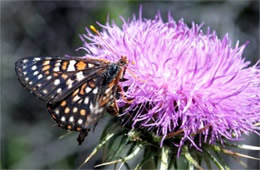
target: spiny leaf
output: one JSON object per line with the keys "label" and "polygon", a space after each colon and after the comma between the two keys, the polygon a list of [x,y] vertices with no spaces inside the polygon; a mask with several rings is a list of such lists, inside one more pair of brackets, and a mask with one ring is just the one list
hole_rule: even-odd
{"label": "spiny leaf", "polygon": [[247,155],[232,151],[226,149],[222,149],[222,152],[226,154],[232,155],[233,156],[237,156],[246,158],[260,161],[260,159],[258,158],[257,158]]}
{"label": "spiny leaf", "polygon": [[60,136],[59,135],[59,139],[62,139],[67,136],[73,133],[72,131],[69,131],[64,134]]}
{"label": "spiny leaf", "polygon": [[188,147],[186,146],[183,147],[183,152],[185,157],[188,161],[190,163],[196,167],[197,168],[201,170],[203,170],[203,169],[199,164],[191,155],[188,150]]}
{"label": "spiny leaf", "polygon": [[174,169],[178,169],[177,164],[177,160],[178,158],[174,155],[175,156],[170,156],[169,168],[171,169],[171,167],[174,167]]}
{"label": "spiny leaf", "polygon": [[133,158],[138,154],[142,147],[139,145],[140,146],[136,146],[133,152],[125,157],[125,158],[120,159],[104,163],[100,164],[95,166],[95,168],[102,166],[109,165],[121,162],[124,162],[129,160]]}
{"label": "spiny leaf", "polygon": [[126,137],[122,137],[119,143],[118,148],[115,153],[115,155],[114,153],[115,157],[119,157],[117,156],[121,153],[122,149],[126,147],[128,141]]}
{"label": "spiny leaf", "polygon": [[204,149],[204,151],[203,149],[204,153],[208,154],[207,155],[218,168],[222,170],[226,170],[224,168],[221,164],[209,151]]}
{"label": "spiny leaf", "polygon": [[247,158],[249,159],[260,160],[259,158],[257,158],[247,155],[236,152],[226,149],[223,148],[215,145],[213,146],[210,147],[210,148],[215,151],[218,152],[222,152],[226,154],[232,155],[233,156],[237,156]]}
{"label": "spiny leaf", "polygon": [[153,159],[154,153],[155,152],[152,152],[150,148],[146,149],[145,148],[144,155],[144,156],[141,162],[138,163],[135,169],[136,170],[141,170],[144,165],[152,159]]}
{"label": "spiny leaf", "polygon": [[259,146],[247,145],[241,144],[243,145],[237,144],[231,144],[227,142],[225,142],[225,145],[228,146],[237,148],[241,149],[250,150],[254,150],[259,151],[260,149],[260,147]]}
{"label": "spiny leaf", "polygon": [[104,129],[101,135],[100,140],[104,140],[102,139],[105,138],[108,133],[114,132],[114,134],[117,130],[119,126],[119,124],[114,122],[114,120],[110,120]]}
{"label": "spiny leaf", "polygon": [[105,160],[107,161],[112,159],[116,159],[115,152],[119,151],[118,150],[119,144],[122,138],[126,138],[120,133],[118,133],[114,135],[106,145],[107,149],[108,147],[107,152],[108,150],[107,154],[107,158]]}
{"label": "spiny leaf", "polygon": [[218,152],[214,151],[215,155],[216,155],[218,160],[221,162],[222,166],[225,166],[223,167],[227,170],[231,170],[230,169],[226,164],[222,158],[219,154]]}
{"label": "spiny leaf", "polygon": [[245,168],[248,168],[247,164],[243,161],[239,159],[237,158],[239,157],[232,156],[232,158],[236,160],[239,164]]}
{"label": "spiny leaf", "polygon": [[208,156],[207,158],[205,155],[204,160],[206,164],[208,169],[211,170],[212,170],[212,168],[210,160],[209,161]]}
{"label": "spiny leaf", "polygon": [[107,134],[101,142],[100,140],[100,142],[94,149],[91,153],[84,161],[80,166],[78,169],[79,169],[93,157],[105,144],[107,142],[116,134],[113,133],[109,133],[111,134]]}

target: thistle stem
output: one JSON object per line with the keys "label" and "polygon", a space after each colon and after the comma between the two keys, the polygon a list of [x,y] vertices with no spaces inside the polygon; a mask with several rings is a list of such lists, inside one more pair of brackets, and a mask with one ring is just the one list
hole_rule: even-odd
{"label": "thistle stem", "polygon": [[162,149],[161,156],[160,166],[160,170],[164,170],[168,169],[169,161],[168,162],[169,154],[169,149],[167,147],[163,147]]}

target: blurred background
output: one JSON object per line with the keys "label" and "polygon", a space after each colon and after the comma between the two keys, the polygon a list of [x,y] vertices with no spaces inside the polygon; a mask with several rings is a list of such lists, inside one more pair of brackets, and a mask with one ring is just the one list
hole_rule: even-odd
{"label": "blurred background", "polygon": [[[18,82],[15,74],[14,65],[15,61],[23,57],[30,56],[62,56],[65,54],[81,56],[83,54],[74,50],[82,45],[78,35],[86,32],[84,28],[95,24],[97,20],[101,23],[105,23],[108,14],[116,23],[121,24],[120,16],[127,18],[134,14],[138,15],[139,6],[143,3],[143,17],[152,19],[158,10],[160,10],[163,18],[167,19],[167,11],[171,12],[175,21],[183,18],[186,23],[190,25],[192,21],[199,23],[204,22],[204,31],[209,25],[213,31],[215,29],[221,39],[225,33],[229,33],[234,45],[238,39],[242,44],[249,40],[249,44],[245,50],[244,57],[253,64],[259,59],[259,1],[217,1],[213,2],[205,1],[184,1],[162,2],[144,1],[142,2],[136,1],[25,1],[1,1],[1,74],[1,163],[1,169],[76,169],[93,149],[97,143],[101,134],[102,130],[108,119],[107,117],[103,118],[99,123],[94,133],[91,132],[83,144],[79,147],[76,140],[77,134],[75,133],[67,136],[62,139],[58,138],[67,132],[55,126],[47,111],[45,104],[29,93]],[[255,145],[259,146],[259,136],[253,134],[244,137],[245,141],[240,142],[247,144]],[[101,162],[102,153],[98,153],[88,164],[83,167],[87,169],[93,169],[94,165]],[[259,161],[243,159],[248,165],[248,169],[260,169]],[[244,169],[237,162],[232,159],[225,159],[232,169]],[[238,150],[238,151],[252,156],[259,157],[259,152],[254,151],[249,152]],[[100,27],[96,26],[100,31]]]}

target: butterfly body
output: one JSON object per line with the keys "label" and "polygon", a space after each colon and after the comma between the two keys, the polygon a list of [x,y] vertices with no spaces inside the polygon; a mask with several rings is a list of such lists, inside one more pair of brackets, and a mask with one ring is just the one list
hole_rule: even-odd
{"label": "butterfly body", "polygon": [[78,57],[27,57],[16,62],[16,72],[19,80],[23,86],[42,100],[46,101],[48,110],[52,117],[57,123],[61,127],[65,129],[82,132],[79,137],[84,136],[82,133],[87,133],[90,126],[95,124],[108,109],[118,113],[118,109],[115,97],[119,87],[118,83],[123,77],[127,63],[126,57],[122,57],[118,62],[112,63],[106,60],[94,59]]}

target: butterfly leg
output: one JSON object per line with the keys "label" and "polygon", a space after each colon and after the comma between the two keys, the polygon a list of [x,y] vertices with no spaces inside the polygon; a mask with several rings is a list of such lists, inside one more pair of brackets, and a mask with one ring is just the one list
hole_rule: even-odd
{"label": "butterfly leg", "polygon": [[119,113],[119,108],[117,104],[116,100],[114,97],[112,104],[107,108],[107,112],[112,115],[115,116],[117,116]]}
{"label": "butterfly leg", "polygon": [[125,93],[124,95],[124,91],[120,85],[118,85],[118,89],[120,94],[122,98],[126,103],[131,104],[134,100],[135,99],[130,99],[130,100],[126,98]]}
{"label": "butterfly leg", "polygon": [[85,138],[86,137],[87,137],[89,129],[84,130],[80,131],[80,135],[79,133],[77,140],[79,145],[81,145],[83,142]]}

